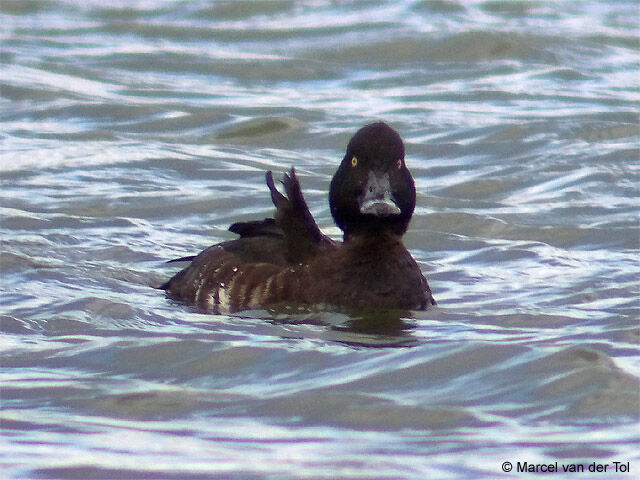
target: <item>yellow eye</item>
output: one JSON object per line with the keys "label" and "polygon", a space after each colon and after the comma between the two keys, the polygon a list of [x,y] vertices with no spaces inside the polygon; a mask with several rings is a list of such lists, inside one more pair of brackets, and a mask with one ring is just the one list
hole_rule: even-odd
{"label": "yellow eye", "polygon": [[400,169],[401,169],[403,164],[402,159],[398,159],[397,162],[397,168]]}
{"label": "yellow eye", "polygon": [[352,167],[356,167],[358,163],[358,160],[356,156],[353,156],[351,160],[351,163]]}

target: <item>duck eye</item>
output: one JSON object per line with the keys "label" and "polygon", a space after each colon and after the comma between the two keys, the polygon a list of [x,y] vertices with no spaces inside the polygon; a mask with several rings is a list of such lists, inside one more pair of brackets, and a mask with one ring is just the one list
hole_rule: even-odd
{"label": "duck eye", "polygon": [[356,167],[358,163],[358,160],[356,156],[353,156],[351,160],[351,163],[352,167]]}
{"label": "duck eye", "polygon": [[402,167],[402,159],[398,159],[397,162],[397,169],[401,169]]}

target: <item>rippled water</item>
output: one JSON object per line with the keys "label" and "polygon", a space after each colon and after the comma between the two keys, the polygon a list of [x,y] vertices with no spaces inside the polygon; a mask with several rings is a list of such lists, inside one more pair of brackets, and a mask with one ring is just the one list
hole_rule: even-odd
{"label": "rippled water", "polygon": [[[635,1],[538,2],[452,1],[157,1],[2,0],[0,7],[2,73],[0,82],[1,192],[1,472],[7,478],[469,478],[523,477],[515,462],[574,464],[630,462],[630,478],[640,470],[638,194],[639,6]],[[328,185],[351,134],[371,120],[386,120],[402,134],[418,191],[418,207],[405,241],[428,278],[439,307],[404,318],[354,318],[328,313],[286,318],[261,311],[235,316],[206,315],[171,300],[153,287],[177,270],[164,262],[229,238],[228,224],[272,215],[263,172],[296,166],[310,207],[322,229],[338,238],[326,204]],[[514,464],[511,474],[502,473],[505,460]]]}

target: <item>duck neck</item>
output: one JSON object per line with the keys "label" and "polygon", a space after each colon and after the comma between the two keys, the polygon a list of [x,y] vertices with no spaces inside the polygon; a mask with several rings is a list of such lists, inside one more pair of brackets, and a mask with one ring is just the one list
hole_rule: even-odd
{"label": "duck neck", "polygon": [[370,246],[402,243],[401,236],[389,230],[380,230],[376,231],[345,232],[343,237],[345,244],[354,245],[354,244]]}

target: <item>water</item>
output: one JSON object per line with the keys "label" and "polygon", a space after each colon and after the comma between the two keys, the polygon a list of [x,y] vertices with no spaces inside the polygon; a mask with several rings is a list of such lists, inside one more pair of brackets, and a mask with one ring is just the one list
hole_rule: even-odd
{"label": "water", "polygon": [[[244,1],[224,2],[196,1],[19,1],[3,0],[0,8],[2,75],[0,80],[2,249],[1,258],[2,397],[0,467],[4,478],[314,478],[522,478],[516,463],[608,464],[610,479],[637,476],[640,410],[638,297],[639,23],[637,2]],[[323,231],[337,237],[327,206],[328,185],[350,137],[363,123],[383,119],[402,133],[418,191],[417,209],[405,242],[428,277],[439,307],[401,319],[352,318],[330,313],[284,316],[260,311],[234,316],[207,315],[170,300],[153,288],[177,270],[164,262],[230,238],[229,223],[272,215],[263,173],[296,167],[310,207]],[[614,461],[629,462],[631,473],[610,473]],[[501,471],[505,460],[513,463],[511,474]]]}

